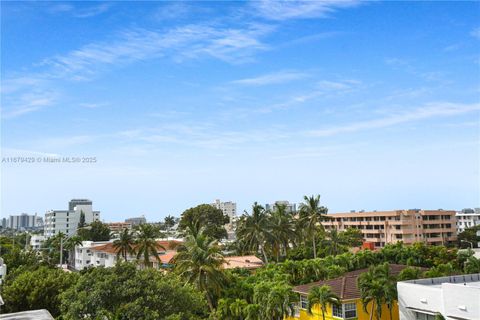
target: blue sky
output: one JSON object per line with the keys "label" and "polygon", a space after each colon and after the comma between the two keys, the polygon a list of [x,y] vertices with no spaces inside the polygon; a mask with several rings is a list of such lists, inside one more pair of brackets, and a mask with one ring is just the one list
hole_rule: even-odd
{"label": "blue sky", "polygon": [[453,209],[480,206],[479,139],[480,107],[480,2],[416,2],[298,1],[178,2],[2,2],[2,98],[2,157],[97,157],[97,163],[1,163],[1,216],[23,212],[43,214],[47,209],[63,209],[72,197],[90,197],[106,222],[144,213],[149,220],[159,220],[167,214],[179,215],[185,208],[219,199],[237,201],[239,210],[248,209],[255,200],[263,204],[277,200],[301,201],[304,194],[321,194],[323,202],[333,213],[353,209],[379,210],[410,208]]}

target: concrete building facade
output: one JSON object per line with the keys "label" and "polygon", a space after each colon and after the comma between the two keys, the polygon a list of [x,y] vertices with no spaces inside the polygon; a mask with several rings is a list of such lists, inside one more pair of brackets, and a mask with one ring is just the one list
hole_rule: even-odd
{"label": "concrete building facade", "polygon": [[406,244],[411,244],[417,242],[423,242],[432,245],[441,245],[453,243],[457,240],[456,231],[456,226],[455,211],[449,210],[430,210],[411,209],[405,210],[362,212],[339,213],[326,215],[326,221],[322,222],[326,229],[330,229],[335,228],[341,232],[349,228],[354,228],[358,229],[362,232],[365,241],[374,243],[376,248],[384,247],[387,244],[400,242],[401,241]]}
{"label": "concrete building facade", "polygon": [[287,212],[293,213],[297,211],[297,207],[295,203],[290,203],[289,201],[285,201],[281,200],[280,201],[276,201],[272,204],[267,204],[265,205],[265,209],[269,211],[275,211],[277,207],[277,206],[281,205],[285,206]]}
{"label": "concrete building facade", "polygon": [[[74,255],[75,255],[74,263],[73,267],[77,270],[81,270],[88,267],[113,267],[119,259],[125,259],[121,256],[119,256],[117,250],[114,246],[112,241],[101,242],[83,241],[81,246],[76,246]],[[183,242],[176,240],[156,240],[159,247],[158,252],[160,260],[159,262],[153,255],[150,259],[154,268],[161,268],[167,266],[176,254],[176,247]],[[134,262],[138,262],[137,256],[134,254],[129,254],[127,257],[127,261]]]}
{"label": "concrete building facade", "polygon": [[43,227],[43,218],[36,215],[38,214],[30,215],[26,213],[23,213],[19,215],[11,215],[7,218],[2,218],[2,228],[8,228],[18,230],[32,230]]}
{"label": "concrete building facade", "polygon": [[145,216],[141,215],[143,216],[137,217],[136,217],[125,219],[125,223],[129,223],[132,226],[134,226],[147,223]]}
{"label": "concrete building facade", "polygon": [[228,201],[226,202],[222,202],[218,199],[216,199],[214,203],[210,204],[214,207],[218,209],[222,210],[222,212],[230,218],[230,223],[234,222],[237,218],[237,207],[235,202]]}
{"label": "concrete building facade", "polygon": [[435,320],[437,315],[441,315],[447,320],[476,320],[480,319],[480,274],[464,275],[405,281],[397,283],[400,320]]}
{"label": "concrete building facade", "polygon": [[54,236],[60,232],[69,236],[76,234],[80,220],[81,213],[83,212],[85,219],[85,224],[91,223],[100,219],[100,211],[93,211],[92,206],[92,201],[87,199],[72,199],[69,203],[68,210],[51,210],[45,213],[44,235],[48,238]]}
{"label": "concrete building facade", "polygon": [[473,227],[480,225],[480,208],[477,208],[473,209],[464,209],[456,213],[456,219],[457,233],[461,233],[461,232],[465,231],[465,229]]}
{"label": "concrete building facade", "polygon": [[43,243],[46,239],[45,236],[41,235],[32,235],[30,239],[30,247],[34,250],[38,250],[42,247]]}

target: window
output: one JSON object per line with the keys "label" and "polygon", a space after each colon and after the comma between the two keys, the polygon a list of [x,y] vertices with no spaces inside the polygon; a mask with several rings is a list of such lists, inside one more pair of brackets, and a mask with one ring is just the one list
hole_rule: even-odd
{"label": "window", "polygon": [[415,313],[416,315],[415,320],[434,320],[435,318],[435,316],[434,315],[426,314],[417,312]]}
{"label": "window", "polygon": [[345,303],[345,304],[338,306],[332,305],[332,313],[334,317],[344,319],[352,319],[357,317],[357,312],[356,303]]}
{"label": "window", "polygon": [[308,300],[306,296],[301,295],[300,298],[300,308],[303,309],[307,309],[308,307]]}
{"label": "window", "polygon": [[343,318],[343,313],[342,306],[340,306],[332,305],[332,312],[333,316],[339,318]]}
{"label": "window", "polygon": [[357,313],[356,304],[354,303],[347,303],[343,305],[344,309],[344,318],[346,319],[355,318],[357,317]]}

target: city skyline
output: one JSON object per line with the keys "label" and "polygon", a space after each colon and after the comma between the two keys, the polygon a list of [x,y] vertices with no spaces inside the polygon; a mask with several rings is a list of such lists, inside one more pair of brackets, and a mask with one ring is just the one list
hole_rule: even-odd
{"label": "city skyline", "polygon": [[[178,215],[189,207],[218,200],[236,202],[239,214],[257,200],[261,205],[279,200],[300,203],[304,195],[321,194],[321,202],[333,212],[366,211],[418,208],[460,210],[465,207],[480,207],[479,87],[480,69],[480,3],[476,2],[362,2],[356,1],[294,2],[249,1],[243,2],[168,2],[123,3],[79,2],[2,2],[1,217],[23,212],[43,214],[50,209],[62,209],[71,198],[89,198],[106,222],[143,214],[152,222],[170,214]],[[43,163],[45,157],[94,159],[92,163]],[[17,157],[43,159],[40,163],[10,163],[2,160]]]}

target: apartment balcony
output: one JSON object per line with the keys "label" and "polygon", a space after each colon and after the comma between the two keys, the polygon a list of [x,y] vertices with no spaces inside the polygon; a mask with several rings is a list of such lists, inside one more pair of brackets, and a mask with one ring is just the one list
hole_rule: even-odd
{"label": "apartment balcony", "polygon": [[369,237],[371,238],[364,237],[365,240],[369,242],[386,242],[385,238],[379,238],[377,237],[373,238]]}
{"label": "apartment balcony", "polygon": [[430,229],[422,229],[422,230],[424,234],[427,233],[442,233],[451,231],[451,229],[441,228],[430,228],[432,229],[428,228]]}
{"label": "apartment balcony", "polygon": [[360,229],[360,231],[364,234],[385,234],[385,230],[383,229]]}

